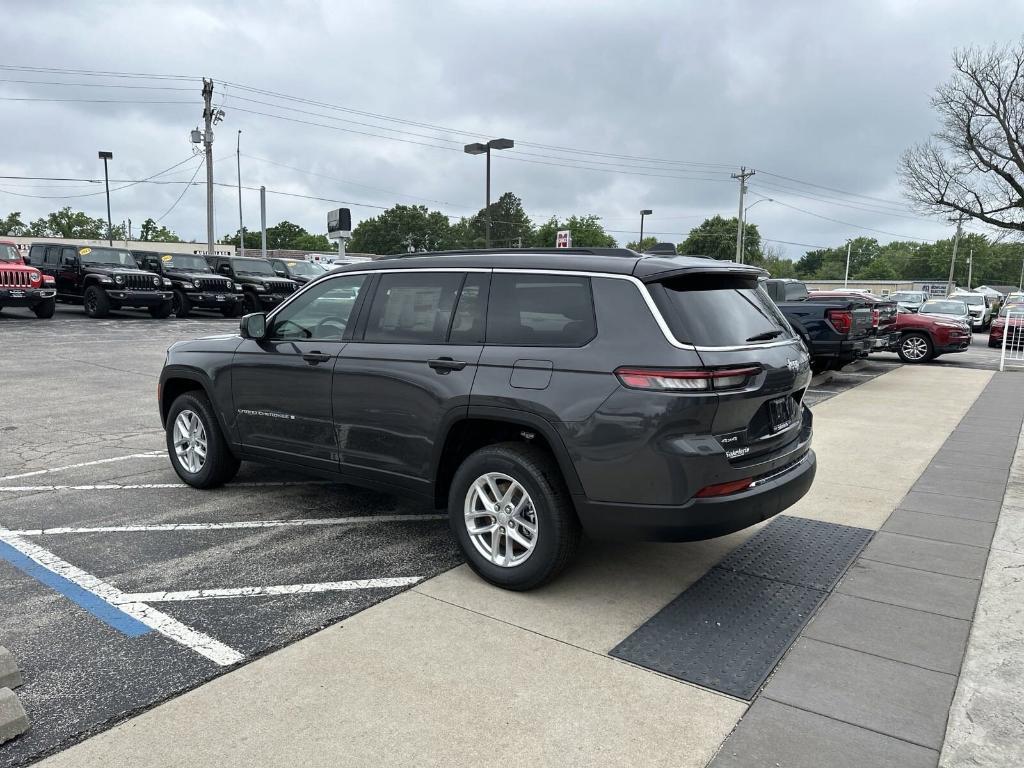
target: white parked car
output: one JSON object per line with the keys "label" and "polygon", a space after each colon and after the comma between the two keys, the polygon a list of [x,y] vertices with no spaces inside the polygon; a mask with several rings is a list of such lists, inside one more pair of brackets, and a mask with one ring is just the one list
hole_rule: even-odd
{"label": "white parked car", "polygon": [[992,317],[991,302],[985,294],[974,292],[956,292],[948,297],[950,300],[961,301],[966,304],[971,317],[971,324],[974,329],[986,329],[990,325]]}

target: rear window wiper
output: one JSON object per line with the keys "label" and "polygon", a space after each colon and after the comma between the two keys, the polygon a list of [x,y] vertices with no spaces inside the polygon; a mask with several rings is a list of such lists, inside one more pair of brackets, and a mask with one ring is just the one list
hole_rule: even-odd
{"label": "rear window wiper", "polygon": [[770,330],[753,336],[746,339],[746,342],[767,341],[782,335],[783,331],[781,330]]}

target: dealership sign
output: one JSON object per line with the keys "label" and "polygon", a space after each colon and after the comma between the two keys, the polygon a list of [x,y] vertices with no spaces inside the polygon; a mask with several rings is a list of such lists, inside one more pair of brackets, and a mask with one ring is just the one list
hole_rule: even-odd
{"label": "dealership sign", "polygon": [[572,240],[571,231],[567,230],[559,230],[556,235],[556,248],[572,248]]}

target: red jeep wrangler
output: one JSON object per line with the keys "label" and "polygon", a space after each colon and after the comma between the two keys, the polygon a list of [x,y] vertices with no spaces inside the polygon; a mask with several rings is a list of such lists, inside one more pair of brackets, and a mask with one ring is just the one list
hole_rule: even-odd
{"label": "red jeep wrangler", "polygon": [[29,307],[38,318],[50,318],[54,316],[56,290],[54,278],[41,273],[39,269],[25,264],[14,243],[0,240],[0,310],[6,307]]}

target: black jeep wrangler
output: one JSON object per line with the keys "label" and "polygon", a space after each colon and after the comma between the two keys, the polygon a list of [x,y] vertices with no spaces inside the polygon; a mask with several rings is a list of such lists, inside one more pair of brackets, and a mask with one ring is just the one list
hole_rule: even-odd
{"label": "black jeep wrangler", "polygon": [[132,254],[141,266],[170,280],[173,287],[173,313],[179,318],[187,318],[195,308],[218,311],[226,317],[236,317],[242,313],[242,287],[230,278],[216,275],[203,255],[132,250]]}
{"label": "black jeep wrangler", "polygon": [[243,316],[239,332],[171,345],[159,383],[159,407],[172,467],[187,484],[206,489],[231,480],[243,459],[317,472],[345,483],[419,495],[425,504],[447,508],[453,532],[473,570],[506,589],[529,589],[550,580],[572,557],[582,530],[599,537],[681,541],[721,536],[774,516],[803,497],[815,477],[811,412],[801,403],[811,377],[808,352],[757,280],[766,273],[755,267],[701,258],[639,254],[623,249],[513,250],[414,255],[337,269],[310,283],[272,312]]}
{"label": "black jeep wrangler", "polygon": [[278,277],[269,261],[260,258],[240,257],[206,256],[206,260],[216,273],[230,279],[241,286],[245,312],[268,311],[288,298],[299,287],[295,281]]}
{"label": "black jeep wrangler", "polygon": [[46,243],[32,243],[30,250],[30,262],[44,274],[52,276],[55,280],[58,302],[83,304],[87,316],[95,318],[106,317],[110,311],[126,308],[145,308],[153,318],[168,318],[172,310],[171,281],[158,275],[141,269],[129,250],[105,246],[82,246]]}

